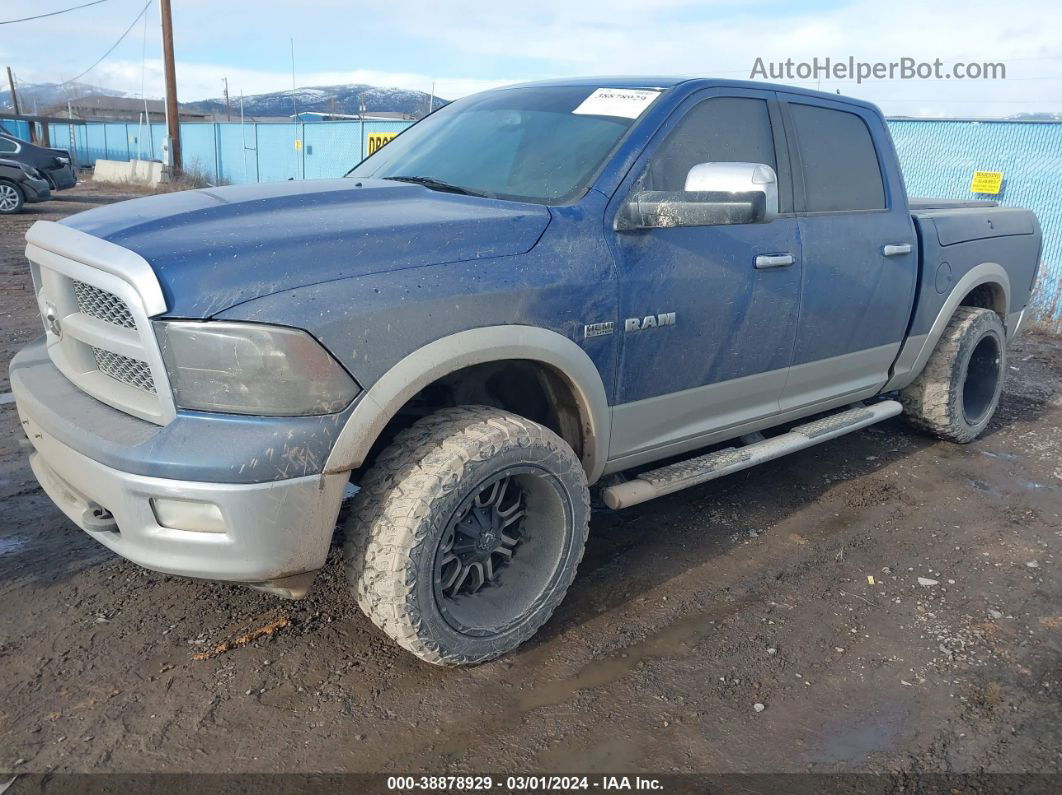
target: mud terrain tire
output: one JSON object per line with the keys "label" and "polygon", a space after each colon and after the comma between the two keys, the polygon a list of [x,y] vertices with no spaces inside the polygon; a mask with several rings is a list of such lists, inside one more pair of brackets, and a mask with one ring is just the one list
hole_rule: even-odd
{"label": "mud terrain tire", "polygon": [[[530,638],[553,613],[574,578],[586,541],[590,510],[586,476],[572,448],[549,429],[512,413],[490,407],[470,406],[440,410],[401,432],[365,475],[345,527],[345,559],[358,604],[366,615],[399,645],[427,662],[442,665],[477,664],[504,654]],[[484,553],[498,535],[516,542],[506,548]],[[505,515],[492,526],[488,520]]]}
{"label": "mud terrain tire", "polygon": [[1006,368],[1006,336],[1002,323],[994,311],[981,308],[959,307],[949,322],[921,374],[900,395],[906,418],[915,427],[949,441],[965,444],[975,439],[989,423],[998,406]]}

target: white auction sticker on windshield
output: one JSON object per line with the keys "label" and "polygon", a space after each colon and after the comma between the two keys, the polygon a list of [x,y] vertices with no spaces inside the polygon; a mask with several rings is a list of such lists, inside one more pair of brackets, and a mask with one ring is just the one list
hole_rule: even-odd
{"label": "white auction sticker on windshield", "polygon": [[656,90],[649,90],[614,88],[599,88],[571,112],[575,114],[592,115],[601,115],[635,119],[659,96],[660,92]]}

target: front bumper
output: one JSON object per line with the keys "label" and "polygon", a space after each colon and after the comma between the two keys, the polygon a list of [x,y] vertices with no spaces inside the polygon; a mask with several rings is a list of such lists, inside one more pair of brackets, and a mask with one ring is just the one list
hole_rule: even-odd
{"label": "front bumper", "polygon": [[26,202],[33,203],[45,201],[51,199],[51,193],[49,183],[43,179],[30,178],[21,183],[23,188]]}
{"label": "front bumper", "polygon": [[67,164],[50,170],[50,176],[55,186],[55,190],[63,190],[75,186],[77,181],[76,172],[72,164]]}
{"label": "front bumper", "polygon": [[[43,490],[72,521],[114,552],[144,567],[170,574],[267,586],[319,569],[324,565],[347,478],[346,473],[307,476],[252,484],[196,482],[136,475],[109,467],[81,454],[49,434],[33,417],[33,396],[16,392],[16,405],[23,430],[33,447],[30,464]],[[218,508],[224,524],[223,532],[206,532],[161,526],[151,499],[166,498],[212,504]]]}

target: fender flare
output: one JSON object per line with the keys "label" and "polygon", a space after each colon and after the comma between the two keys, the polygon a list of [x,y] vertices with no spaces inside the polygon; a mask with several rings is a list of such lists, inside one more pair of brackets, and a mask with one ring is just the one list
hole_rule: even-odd
{"label": "fender flare", "polygon": [[963,298],[972,290],[981,284],[998,284],[1004,295],[1004,324],[1008,319],[1011,291],[1009,275],[999,263],[986,262],[974,266],[958,280],[945,301],[927,334],[906,338],[893,369],[893,375],[881,391],[887,392],[903,388],[912,382],[923,370],[946,327]]}
{"label": "fender flare", "polygon": [[444,376],[473,365],[506,360],[529,360],[548,366],[569,384],[577,402],[584,441],[582,463],[591,484],[601,475],[607,458],[611,421],[611,414],[601,376],[587,353],[572,340],[553,331],[533,326],[505,325],[465,330],[436,340],[410,353],[380,377],[360,399],[344,425],[326,463],[325,473],[348,471],[362,465],[378,435],[404,404],[425,387]]}

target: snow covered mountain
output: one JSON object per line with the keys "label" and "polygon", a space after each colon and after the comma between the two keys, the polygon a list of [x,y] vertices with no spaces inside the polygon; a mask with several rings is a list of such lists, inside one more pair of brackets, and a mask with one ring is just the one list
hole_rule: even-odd
{"label": "snow covered mountain", "polygon": [[[108,96],[132,96],[124,92],[81,83],[46,83],[36,84],[24,83],[17,86],[18,99],[22,113],[33,114],[55,106],[59,106],[83,96],[95,94],[104,94]],[[13,112],[14,108],[11,100],[10,91],[4,82],[4,89],[0,91],[0,112]]]}
{"label": "snow covered mountain", "polygon": [[[421,91],[395,88],[385,88],[362,84],[347,84],[331,86],[316,86],[249,96],[243,98],[245,115],[260,117],[290,116],[294,112],[315,111],[328,113],[347,114],[382,112],[395,112],[405,114],[412,118],[419,118],[427,113],[431,99],[429,94]],[[226,112],[223,98],[213,98],[189,104],[212,113],[219,114]],[[239,112],[239,96],[230,96],[233,114]],[[436,97],[433,104],[436,108],[448,101]]]}
{"label": "snow covered mountain", "polygon": [[[431,99],[428,93],[406,89],[377,87],[365,84],[348,84],[344,85],[307,87],[244,97],[244,111],[247,116],[258,117],[291,116],[293,100],[298,111],[314,111],[348,114],[383,112],[401,113],[413,118],[419,118],[428,112]],[[44,83],[40,84],[21,84],[17,89],[22,113],[29,113],[60,105],[86,95],[100,94],[108,96],[136,96],[127,92],[79,83],[66,84]],[[181,102],[182,108],[197,109],[216,114],[225,114],[225,102],[221,97],[193,102]],[[13,112],[9,89],[0,90],[0,112]],[[229,97],[233,114],[239,113],[239,95]],[[434,108],[448,101],[435,97]]]}

